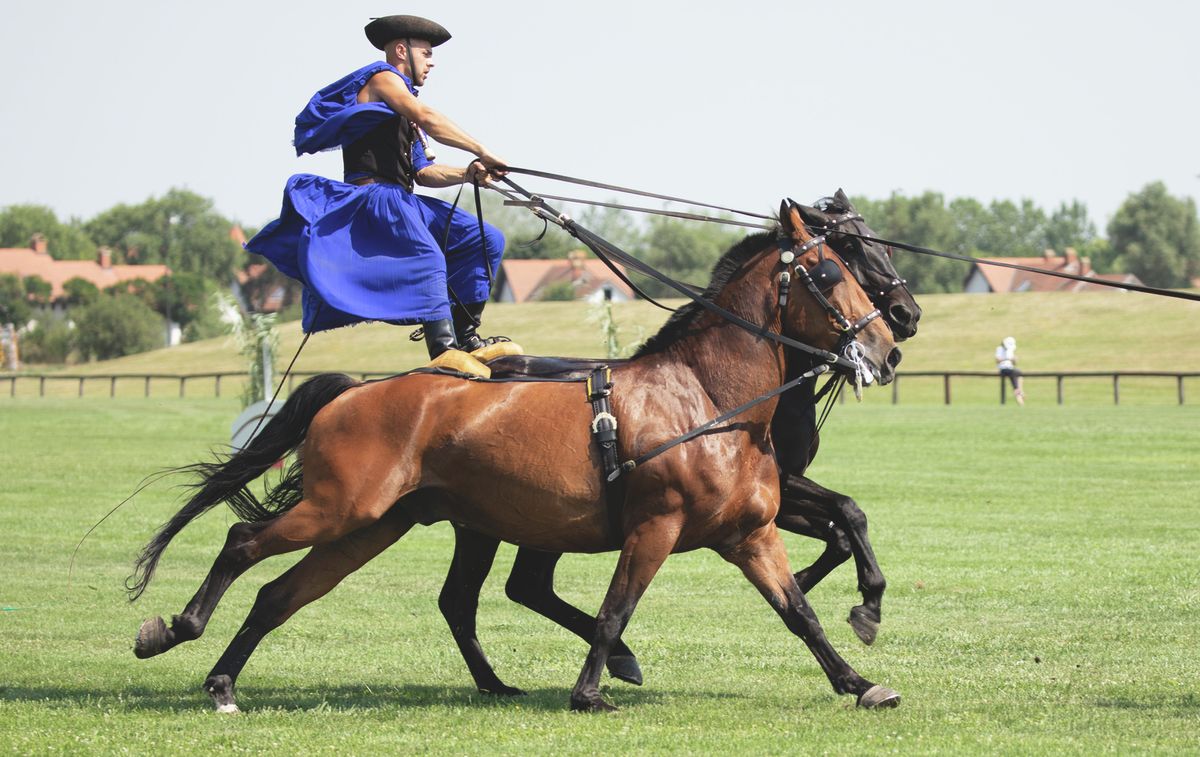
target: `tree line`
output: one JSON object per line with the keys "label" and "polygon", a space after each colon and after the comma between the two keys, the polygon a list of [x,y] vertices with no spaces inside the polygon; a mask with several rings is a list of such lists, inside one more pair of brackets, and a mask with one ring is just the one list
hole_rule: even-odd
{"label": "tree line", "polygon": [[62,222],[50,208],[33,204],[8,206],[0,210],[0,247],[25,247],[36,232],[45,235],[51,255],[60,260],[94,259],[100,246],[111,248],[114,263],[139,264],[165,264],[175,272],[195,273],[208,278],[226,279],[244,265],[244,251],[229,235],[235,222],[216,212],[212,200],[187,190],[173,189],[161,197],[153,197],[137,205],[119,204],[85,221],[75,218]]}
{"label": "tree line", "polygon": [[165,344],[167,320],[181,327],[184,342],[221,334],[216,313],[208,307],[208,298],[219,287],[198,274],[180,273],[167,276],[153,282],[137,279],[100,290],[93,282],[77,277],[63,283],[64,296],[57,304],[62,306],[64,318],[51,311],[51,285],[36,275],[20,278],[11,274],[0,274],[0,325],[20,323],[20,347],[23,361],[37,363],[62,363],[70,360],[108,359],[161,347]]}
{"label": "tree line", "polygon": [[[1106,238],[1099,235],[1082,202],[1065,203],[1048,213],[1028,200],[991,202],[988,206],[967,197],[947,201],[940,193],[928,192],[912,198],[897,194],[882,200],[854,198],[857,209],[880,236],[970,257],[1037,257],[1047,248],[1061,253],[1069,247],[1091,260],[1093,270],[1102,273],[1125,272],[1134,274],[1148,285],[1176,288],[1187,287],[1200,275],[1200,231],[1194,199],[1172,197],[1161,182],[1152,183],[1128,196],[1108,224]],[[960,292],[967,272],[963,262],[900,252],[896,264],[915,292]]]}
{"label": "tree line", "polygon": [[[1039,257],[1048,248],[1062,254],[1067,247],[1090,259],[1094,270],[1101,273],[1129,272],[1153,286],[1188,287],[1200,274],[1200,231],[1194,199],[1172,197],[1160,181],[1129,195],[1106,227],[1107,236],[1101,236],[1083,203],[1075,201],[1047,211],[1030,200],[982,202],[972,198],[948,198],[933,191],[911,196],[895,193],[884,199],[853,197],[852,202],[879,236],[969,257]],[[745,234],[742,230],[657,216],[635,218],[626,212],[590,207],[575,215],[579,223],[676,278],[703,285],[716,259]],[[542,224],[523,208],[505,207],[496,201],[485,207],[486,216],[509,234],[507,257],[562,257],[581,245],[565,233],[553,229],[543,239],[528,245],[542,231]],[[895,263],[915,293],[960,292],[969,269],[962,262],[898,251]],[[648,294],[669,295],[672,291],[654,282],[645,282]]]}
{"label": "tree line", "polygon": [[[93,283],[80,277],[66,281],[61,301],[51,304],[51,284],[35,275],[19,279],[12,275],[0,275],[0,324],[33,324],[22,329],[20,347],[25,362],[60,363],[69,360],[107,359],[160,347],[165,343],[165,319],[180,325],[185,340],[206,338],[220,333],[217,316],[208,303],[212,293],[229,286],[234,273],[245,265],[246,254],[230,235],[235,223],[215,211],[211,200],[186,190],[175,189],[136,205],[119,204],[86,221],[78,219],[60,220],[50,208],[37,205],[14,205],[0,209],[0,247],[27,247],[35,234],[44,235],[50,255],[59,260],[95,260],[100,248],[108,248],[113,264],[165,264],[173,273],[154,282],[138,279],[101,290]],[[65,318],[55,317],[49,306],[61,305]]]}

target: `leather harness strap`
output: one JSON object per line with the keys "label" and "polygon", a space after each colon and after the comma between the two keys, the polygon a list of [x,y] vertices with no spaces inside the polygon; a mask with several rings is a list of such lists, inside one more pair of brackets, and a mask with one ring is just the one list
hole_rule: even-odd
{"label": "leather harness strap", "polygon": [[681,444],[699,436],[710,429],[731,419],[760,403],[773,398],[797,386],[802,382],[829,371],[829,364],[819,363],[815,367],[796,378],[778,387],[671,440],[633,459],[622,462],[617,470],[607,475],[610,483],[619,482],[623,474],[628,474],[644,463]]}
{"label": "leather harness strap", "polygon": [[601,481],[605,494],[610,532],[615,544],[623,543],[623,521],[622,516],[625,493],[624,481],[617,476],[620,467],[617,454],[617,419],[612,413],[609,398],[613,389],[611,369],[605,364],[594,369],[585,381],[587,400],[592,406],[593,417],[590,425],[592,436],[599,449],[602,468]]}

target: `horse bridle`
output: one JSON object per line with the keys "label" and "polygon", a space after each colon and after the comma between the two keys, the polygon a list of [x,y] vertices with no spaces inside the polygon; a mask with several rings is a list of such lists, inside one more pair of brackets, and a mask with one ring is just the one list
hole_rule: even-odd
{"label": "horse bridle", "polygon": [[[794,249],[791,238],[779,237],[780,261],[783,267],[779,277],[779,306],[781,310],[787,306],[793,273],[833,319],[843,333],[835,352],[839,352],[874,320],[881,317],[882,313],[878,307],[853,323],[827,298],[826,293],[845,279],[841,269],[834,260],[825,257],[824,252],[826,237],[822,235],[811,239]],[[800,256],[816,247],[819,261],[810,269],[804,268],[798,261]]]}
{"label": "horse bridle", "polygon": [[[884,298],[900,285],[906,287],[907,281],[901,278],[892,276],[876,268],[869,267],[864,260],[863,271],[889,278],[889,282],[877,291],[877,297]],[[848,211],[830,220],[822,228],[827,235],[838,233],[841,225],[855,221],[863,221],[861,214],[853,211]],[[887,253],[891,258],[891,249],[889,245]]]}
{"label": "horse bridle", "polygon": [[[819,363],[795,378],[633,459],[627,460],[608,473],[605,480],[610,485],[639,466],[674,447],[686,442],[735,417],[751,407],[780,395],[804,382],[828,372],[834,363],[851,368],[856,394],[862,385],[872,381],[869,369],[864,365],[864,352],[855,337],[872,321],[882,316],[878,307],[853,324],[825,294],[845,278],[836,261],[824,257],[825,236],[815,237],[794,249],[791,237],[781,236],[777,240],[782,268],[780,273],[778,303],[781,313],[787,304],[793,275],[798,278],[838,325],[843,333],[826,363]],[[808,270],[798,262],[798,258],[815,247],[818,249],[818,263]],[[726,318],[745,327],[746,321],[727,313]],[[782,343],[785,337],[781,334],[772,337]],[[832,388],[836,382],[831,381],[826,388]],[[765,337],[771,333],[758,330]]]}

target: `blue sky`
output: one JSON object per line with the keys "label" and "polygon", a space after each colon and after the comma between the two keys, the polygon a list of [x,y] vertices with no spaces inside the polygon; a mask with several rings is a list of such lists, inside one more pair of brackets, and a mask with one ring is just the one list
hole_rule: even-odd
{"label": "blue sky", "polygon": [[[341,173],[337,153],[296,159],[290,146],[292,119],[314,90],[377,57],[360,30],[371,16],[408,12],[436,18],[455,35],[434,58],[438,64],[421,96],[512,163],[759,211],[771,210],[784,195],[810,201],[837,188],[872,197],[929,190],[984,200],[1029,197],[1047,209],[1078,198],[1102,228],[1127,194],[1159,179],[1176,195],[1200,194],[1197,140],[1200,4],[1184,2],[806,2],[481,2],[382,4],[375,0],[185,3],[142,0],[66,2],[7,2],[0,41],[4,96],[0,101],[0,205],[31,202],[48,205],[62,216],[88,217],[119,202],[135,203],[179,185],[213,198],[221,212],[254,226],[275,217],[286,177],[295,172]],[[452,150],[441,150],[443,161],[462,163]]]}

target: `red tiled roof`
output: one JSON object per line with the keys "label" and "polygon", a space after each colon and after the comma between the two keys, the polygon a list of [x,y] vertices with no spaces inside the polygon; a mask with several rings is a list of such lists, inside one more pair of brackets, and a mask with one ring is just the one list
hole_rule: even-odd
{"label": "red tiled roof", "polygon": [[294,296],[298,296],[298,282],[286,283],[278,283],[269,289],[257,285],[253,293],[247,291],[245,287],[271,271],[272,267],[267,263],[252,263],[237,271],[236,278],[251,308],[259,312],[268,313],[278,312],[285,307]]}
{"label": "red tiled roof", "polygon": [[[515,303],[525,302],[537,298],[543,288],[550,284],[562,281],[580,281],[577,291],[577,297],[584,297],[607,284],[622,292],[631,300],[634,295],[632,289],[613,274],[602,261],[592,259],[580,260],[578,270],[570,259],[515,259],[501,261],[501,274],[512,291]],[[625,268],[618,266],[623,272]]]}
{"label": "red tiled roof", "polygon": [[[1009,268],[976,264],[972,269],[983,277],[992,292],[1045,291],[1063,291],[1074,292],[1107,290],[1108,287]],[[1140,280],[1132,274],[1098,274],[1093,271],[1087,258],[1070,254],[1066,256],[1048,255],[1032,257],[978,258],[981,260],[1021,265],[1038,269],[1091,277],[1114,282],[1140,284]]]}
{"label": "red tiled roof", "polygon": [[112,265],[106,269],[94,260],[56,260],[46,253],[40,253],[28,248],[0,248],[0,274],[11,274],[22,278],[35,275],[49,282],[52,287],[52,299],[63,297],[63,284],[74,277],[82,278],[103,289],[122,282],[140,279],[155,281],[171,273],[169,267],[162,265]]}
{"label": "red tiled roof", "polygon": [[236,271],[236,278],[239,283],[244,285],[249,281],[257,278],[265,272],[270,265],[266,263],[254,263],[248,265],[244,268]]}

